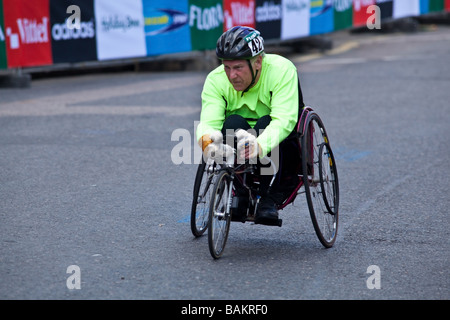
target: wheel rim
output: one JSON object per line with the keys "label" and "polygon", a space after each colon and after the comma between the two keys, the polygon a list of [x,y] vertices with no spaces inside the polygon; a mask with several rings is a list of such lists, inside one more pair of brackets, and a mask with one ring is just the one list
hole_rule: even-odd
{"label": "wheel rim", "polygon": [[[304,138],[313,142],[309,151],[314,156],[311,162],[313,167],[312,171],[306,180],[305,185],[309,209],[316,234],[323,245],[328,248],[332,246],[336,240],[338,223],[338,201],[334,201],[335,210],[330,211],[326,203],[328,190],[324,187],[325,181],[332,182],[327,175],[322,172],[326,166],[320,163],[324,157],[320,154],[325,150],[323,145],[328,145],[328,141],[325,130],[317,118],[312,118],[310,125],[310,129]],[[329,201],[338,199],[337,193],[335,192],[334,196],[330,196]],[[337,175],[333,180],[337,183]],[[339,191],[336,187],[335,191]],[[336,172],[335,167],[333,172]],[[312,140],[310,136],[312,134]]]}
{"label": "wheel rim", "polygon": [[230,221],[230,216],[226,213],[227,201],[229,190],[229,185],[226,180],[225,175],[223,175],[218,179],[218,184],[213,195],[214,198],[211,203],[209,225],[209,245],[210,251],[213,257],[216,258],[220,257],[223,252],[227,240]]}
{"label": "wheel rim", "polygon": [[331,214],[335,215],[338,209],[337,184],[337,175],[335,171],[335,166],[334,157],[331,150],[328,145],[328,144],[324,143],[320,146],[319,153],[319,169],[321,190],[324,201],[327,211]]}
{"label": "wheel rim", "polygon": [[198,232],[202,233],[206,230],[208,221],[210,203],[209,202],[211,198],[211,185],[213,174],[205,171],[202,180],[200,187],[199,193],[197,197],[197,204],[195,216],[195,225]]}

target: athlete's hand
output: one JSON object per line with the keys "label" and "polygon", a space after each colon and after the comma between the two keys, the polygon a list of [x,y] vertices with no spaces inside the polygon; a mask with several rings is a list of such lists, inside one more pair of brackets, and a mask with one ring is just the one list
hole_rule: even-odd
{"label": "athlete's hand", "polygon": [[[210,158],[218,163],[222,163],[225,156],[227,163],[233,161],[234,161],[234,152],[233,148],[228,145],[222,143],[223,141],[223,136],[220,131],[216,131],[208,135],[202,136],[202,141],[209,141],[203,151],[206,160]],[[207,140],[203,138],[206,136]]]}
{"label": "athlete's hand", "polygon": [[203,152],[205,150],[211,143],[216,142],[216,144],[220,144],[223,140],[223,136],[221,132],[217,130],[210,134],[207,134],[203,135],[199,141],[199,145],[201,146]]}
{"label": "athlete's hand", "polygon": [[240,158],[251,159],[255,158],[258,156],[260,148],[255,136],[244,130],[243,129],[239,129],[236,133],[237,143],[237,149],[239,153]]}

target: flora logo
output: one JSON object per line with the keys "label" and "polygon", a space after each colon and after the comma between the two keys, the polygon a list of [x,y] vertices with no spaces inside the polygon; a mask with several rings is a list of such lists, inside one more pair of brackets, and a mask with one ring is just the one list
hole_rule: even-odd
{"label": "flora logo", "polygon": [[345,11],[352,7],[353,0],[334,0],[334,7],[336,11],[341,12]]}
{"label": "flora logo", "polygon": [[198,30],[205,30],[205,31],[217,28],[222,24],[223,20],[223,14],[222,7],[219,3],[218,5],[208,8],[203,8],[193,5],[190,6],[190,13],[189,24],[192,28],[195,24]]}

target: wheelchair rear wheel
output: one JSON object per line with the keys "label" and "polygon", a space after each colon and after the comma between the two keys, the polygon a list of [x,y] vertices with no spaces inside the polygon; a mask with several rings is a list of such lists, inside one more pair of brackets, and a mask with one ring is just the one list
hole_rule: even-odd
{"label": "wheelchair rear wheel", "polygon": [[337,171],[335,163],[334,156],[330,147],[328,143],[321,143],[319,150],[319,172],[320,184],[322,192],[323,199],[327,210],[330,214],[336,214],[338,209],[339,192],[338,187],[338,180]]}
{"label": "wheelchair rear wheel", "polygon": [[301,139],[303,180],[309,211],[316,234],[324,247],[328,248],[332,247],[337,238],[338,220],[339,192],[337,169],[336,165],[325,128],[320,118],[317,114],[312,112],[308,117],[304,133]]}
{"label": "wheelchair rear wheel", "polygon": [[229,212],[228,204],[231,196],[230,190],[231,184],[228,173],[223,170],[218,176],[214,184],[210,206],[208,226],[208,241],[210,253],[213,258],[218,259],[222,254],[226,244],[231,220],[231,212]]}

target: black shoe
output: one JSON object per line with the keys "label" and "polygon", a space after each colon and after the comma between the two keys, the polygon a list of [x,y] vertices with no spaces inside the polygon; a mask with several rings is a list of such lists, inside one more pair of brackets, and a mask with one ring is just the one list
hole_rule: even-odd
{"label": "black shoe", "polygon": [[277,208],[276,203],[272,199],[268,197],[265,197],[260,199],[255,217],[255,224],[274,225],[278,225],[279,223]]}

